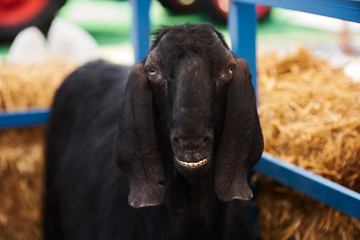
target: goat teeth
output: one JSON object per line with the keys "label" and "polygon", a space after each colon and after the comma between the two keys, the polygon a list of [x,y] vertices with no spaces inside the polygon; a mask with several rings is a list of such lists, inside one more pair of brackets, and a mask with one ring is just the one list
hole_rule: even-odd
{"label": "goat teeth", "polygon": [[200,161],[195,163],[180,161],[179,161],[181,165],[188,167],[198,167],[204,165],[207,161],[207,159],[204,159]]}

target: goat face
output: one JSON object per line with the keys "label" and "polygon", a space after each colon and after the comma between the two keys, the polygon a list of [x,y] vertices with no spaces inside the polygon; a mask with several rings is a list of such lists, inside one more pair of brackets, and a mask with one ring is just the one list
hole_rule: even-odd
{"label": "goat face", "polygon": [[198,174],[210,168],[213,149],[215,122],[215,117],[213,105],[216,89],[214,79],[210,74],[210,62],[205,62],[208,59],[190,51],[178,57],[173,63],[175,66],[163,66],[156,64],[158,54],[156,50],[150,54],[145,63],[145,70],[153,87],[155,102],[155,109],[161,126],[166,127],[163,130],[165,138],[169,139],[175,164],[179,172],[186,176],[188,174]]}
{"label": "goat face", "polygon": [[[263,148],[263,140],[256,108],[255,94],[251,82],[251,74],[246,61],[237,57],[230,51],[221,34],[208,24],[188,24],[181,26],[166,27],[156,33],[155,40],[147,57],[134,68],[128,80],[115,148],[117,164],[129,178],[130,187],[129,200],[130,205],[137,207],[157,205],[163,203],[165,178],[164,169],[169,165],[174,165],[179,173],[186,177],[207,172],[214,175],[216,193],[221,200],[228,201],[234,199],[250,199],[252,194],[247,183],[247,174],[250,169],[260,158]],[[171,149],[171,162],[163,157],[168,148]]]}

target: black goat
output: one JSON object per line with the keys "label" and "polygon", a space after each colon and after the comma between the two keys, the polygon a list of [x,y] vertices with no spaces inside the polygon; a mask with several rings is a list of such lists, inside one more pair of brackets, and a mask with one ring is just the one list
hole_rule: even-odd
{"label": "black goat", "polygon": [[[67,78],[56,94],[51,113],[47,142],[46,186],[44,220],[46,240],[135,239],[187,239],[207,240],[216,239],[246,239],[250,238],[240,200],[249,200],[253,196],[247,182],[247,174],[260,158],[263,148],[263,140],[256,107],[256,99],[251,80],[251,74],[247,62],[231,53],[221,34],[208,24],[187,24],[163,28],[155,33],[155,39],[147,57],[132,69],[99,61],[90,63],[78,69]],[[120,170],[115,166],[114,159]]]}

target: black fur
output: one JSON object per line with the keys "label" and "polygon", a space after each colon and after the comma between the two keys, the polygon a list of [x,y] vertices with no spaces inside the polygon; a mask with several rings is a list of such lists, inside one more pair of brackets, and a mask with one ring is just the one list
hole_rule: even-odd
{"label": "black fur", "polygon": [[[246,180],[247,173],[260,158],[263,148],[263,140],[256,108],[255,94],[251,82],[251,75],[247,63],[230,52],[221,34],[208,24],[188,24],[164,28],[155,33],[155,39],[147,57],[132,69],[99,61],[87,64],[70,75],[56,93],[51,115],[47,140],[46,187],[44,215],[44,236],[46,240],[88,239],[175,239],[250,239],[251,235],[246,223],[241,201],[250,199],[252,195]],[[193,165],[206,158],[206,163],[197,167],[184,167],[180,161]]]}

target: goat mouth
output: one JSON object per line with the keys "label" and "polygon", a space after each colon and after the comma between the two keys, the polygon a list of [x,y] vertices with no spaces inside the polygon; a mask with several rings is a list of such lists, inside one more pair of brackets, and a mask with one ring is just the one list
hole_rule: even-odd
{"label": "goat mouth", "polygon": [[182,166],[190,168],[196,168],[202,166],[206,164],[208,160],[208,158],[205,158],[199,161],[195,162],[187,162],[179,160],[177,157],[175,157],[176,161]]}

